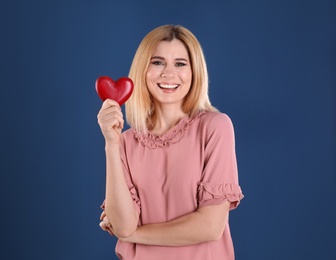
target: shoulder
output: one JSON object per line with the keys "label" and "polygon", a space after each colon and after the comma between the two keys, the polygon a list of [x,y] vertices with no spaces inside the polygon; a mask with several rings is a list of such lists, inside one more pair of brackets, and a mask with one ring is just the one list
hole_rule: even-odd
{"label": "shoulder", "polygon": [[230,117],[226,114],[221,112],[206,112],[202,114],[200,118],[200,125],[208,129],[214,129],[212,130],[219,129],[232,129],[233,127],[232,121]]}
{"label": "shoulder", "polygon": [[217,145],[224,142],[226,145],[231,143],[233,145],[235,137],[234,128],[231,119],[227,114],[219,112],[208,112],[203,114],[203,115],[200,119],[200,123],[199,128],[202,135],[205,139],[207,143],[211,142],[212,145]]}
{"label": "shoulder", "polygon": [[123,131],[122,133],[122,137],[125,138],[130,138],[128,137],[135,135],[133,133],[133,129],[131,128],[128,129]]}
{"label": "shoulder", "polygon": [[134,133],[132,129],[130,128],[122,132],[121,137],[121,143],[125,145],[127,143],[128,143],[134,139]]}

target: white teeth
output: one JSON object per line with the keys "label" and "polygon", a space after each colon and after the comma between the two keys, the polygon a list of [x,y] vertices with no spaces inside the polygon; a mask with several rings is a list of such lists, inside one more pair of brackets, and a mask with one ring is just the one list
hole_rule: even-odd
{"label": "white teeth", "polygon": [[158,85],[162,88],[171,89],[178,87],[178,85],[167,85],[160,84]]}

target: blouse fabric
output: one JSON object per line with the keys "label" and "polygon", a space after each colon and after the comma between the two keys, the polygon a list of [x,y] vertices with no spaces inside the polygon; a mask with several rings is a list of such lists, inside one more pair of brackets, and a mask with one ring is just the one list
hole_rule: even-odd
{"label": "blouse fabric", "polygon": [[[154,223],[166,222],[193,212],[202,207],[212,205],[218,205],[227,201],[231,202],[230,210],[236,208],[243,197],[241,189],[238,183],[238,179],[233,125],[229,117],[225,114],[218,112],[202,112],[193,117],[186,117],[180,120],[179,123],[162,136],[156,136],[150,133],[145,135],[129,129],[122,133],[121,150],[121,157],[126,180],[136,208],[140,212],[139,225]],[[153,246],[117,241],[116,252],[119,259],[130,260],[170,260],[174,259],[199,260],[234,260],[234,250],[229,227],[227,222],[222,238],[216,241],[206,242],[194,245],[174,247],[164,246]]]}

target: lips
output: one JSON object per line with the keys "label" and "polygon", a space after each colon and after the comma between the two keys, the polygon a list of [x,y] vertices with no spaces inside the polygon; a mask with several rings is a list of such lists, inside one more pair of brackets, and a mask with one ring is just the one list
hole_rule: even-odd
{"label": "lips", "polygon": [[177,84],[167,84],[161,83],[163,84],[158,83],[160,84],[156,84],[162,89],[175,89],[179,87],[179,85]]}

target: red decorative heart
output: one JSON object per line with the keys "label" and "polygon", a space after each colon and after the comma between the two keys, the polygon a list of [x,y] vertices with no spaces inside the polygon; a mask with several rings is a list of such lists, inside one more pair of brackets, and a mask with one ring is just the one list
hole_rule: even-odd
{"label": "red decorative heart", "polygon": [[102,76],[98,78],[97,78],[95,86],[98,95],[104,102],[106,99],[110,99],[114,100],[119,103],[120,106],[126,102],[131,95],[133,91],[134,86],[133,82],[130,78],[124,77],[118,79],[115,83],[110,77],[106,76]]}

